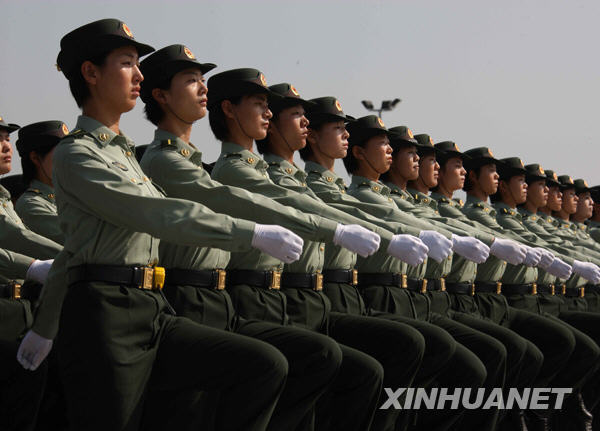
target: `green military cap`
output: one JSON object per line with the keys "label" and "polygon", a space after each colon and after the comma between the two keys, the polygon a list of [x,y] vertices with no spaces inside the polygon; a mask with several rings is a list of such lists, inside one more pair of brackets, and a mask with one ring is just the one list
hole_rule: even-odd
{"label": "green military cap", "polygon": [[437,158],[440,163],[445,163],[449,159],[455,157],[459,157],[464,161],[470,157],[461,152],[458,146],[455,142],[451,141],[443,141],[434,145],[435,149],[438,151]]}
{"label": "green military cap", "polygon": [[530,183],[541,180],[547,180],[547,176],[546,173],[540,164],[529,164],[525,166],[526,174],[526,183]]}
{"label": "green military cap", "polygon": [[549,187],[552,186],[560,186],[560,183],[559,183],[557,174],[552,170],[547,170],[546,168],[545,172],[546,176],[546,183]]}
{"label": "green military cap", "polygon": [[392,143],[400,142],[402,141],[416,145],[419,144],[418,143],[411,129],[406,126],[396,126],[388,129],[389,134],[388,135]]}
{"label": "green military cap", "polygon": [[375,115],[368,115],[359,118],[348,124],[347,128],[350,135],[349,140],[349,144],[352,145],[378,135],[385,134],[385,135],[390,135],[381,118]]}
{"label": "green military cap", "polygon": [[492,152],[489,148],[485,147],[477,147],[466,151],[463,153],[468,157],[466,160],[466,169],[468,170],[475,169],[481,166],[488,164],[495,164],[499,162],[494,156]]}
{"label": "green military cap", "polygon": [[153,53],[142,61],[139,68],[144,76],[144,79],[141,84],[141,99],[145,102],[150,100],[152,90],[163,83],[170,80],[174,75],[183,70],[191,68],[198,68],[204,74],[218,66],[212,63],[200,63],[190,49],[184,45],[179,44],[175,44],[163,48]]}
{"label": "green military cap", "polygon": [[600,203],[600,185],[596,185],[596,186],[591,187],[591,196],[595,203]]}
{"label": "green military cap", "polygon": [[19,125],[12,123],[6,123],[3,117],[1,115],[0,117],[0,129],[4,129],[11,133],[14,131],[19,129],[20,127]]}
{"label": "green military cap", "polygon": [[435,152],[436,156],[442,154],[440,150],[435,147],[434,142],[430,135],[426,134],[420,134],[413,136],[417,142],[418,151],[420,155],[430,151]]}
{"label": "green military cap", "polygon": [[272,100],[280,97],[274,93],[267,87],[267,83],[264,74],[257,69],[249,68],[240,68],[221,72],[210,77],[208,81],[208,110],[215,108],[221,101],[241,96],[255,94],[265,94]]}
{"label": "green military cap", "polygon": [[123,22],[117,19],[102,19],[82,26],[68,33],[62,38],[60,43],[61,49],[57,58],[57,68],[69,79],[78,71],[81,64],[85,61],[93,58],[98,55],[108,52],[123,46],[131,46],[135,47],[140,57],[154,51],[153,47],[136,41],[129,27]]}
{"label": "green military cap", "polygon": [[315,103],[306,100],[300,97],[300,94],[294,86],[288,83],[282,83],[269,86],[269,89],[274,93],[281,97],[270,101],[269,107],[274,113],[293,106],[302,105],[306,110],[315,105]]}
{"label": "green military cap", "polygon": [[21,128],[18,134],[18,139],[16,143],[16,147],[21,157],[26,157],[30,152],[47,147],[55,146],[64,136],[68,135],[69,131],[65,123],[61,121],[53,121],[44,121],[30,124]]}
{"label": "green military cap", "polygon": [[517,175],[526,174],[527,172],[524,165],[523,161],[518,157],[511,157],[505,158],[499,160],[497,164],[498,173],[501,180],[508,180],[512,177]]}
{"label": "green military cap", "polygon": [[575,179],[574,182],[573,181],[576,191],[577,195],[578,194],[586,192],[591,192],[591,189],[588,184],[584,179]]}
{"label": "green military cap", "polygon": [[334,97],[327,96],[311,99],[309,101],[314,104],[307,109],[306,115],[313,127],[324,123],[341,121],[348,122],[354,121],[355,118],[344,113],[339,100]]}
{"label": "green military cap", "polygon": [[558,176],[558,182],[561,189],[562,190],[566,190],[572,188],[576,187],[575,186],[573,179],[568,175],[560,175],[562,176]]}

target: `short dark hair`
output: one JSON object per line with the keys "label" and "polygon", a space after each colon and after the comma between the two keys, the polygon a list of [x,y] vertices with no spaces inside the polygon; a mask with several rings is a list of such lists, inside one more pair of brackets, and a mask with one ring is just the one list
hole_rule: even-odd
{"label": "short dark hair", "polygon": [[349,174],[353,174],[359,167],[359,162],[355,157],[353,153],[353,148],[357,146],[364,148],[365,143],[373,136],[356,140],[349,145],[348,151],[346,156],[343,160],[344,165],[346,169]]}
{"label": "short dark hair", "polygon": [[[150,94],[150,96],[145,104],[144,110],[146,118],[153,124],[156,125],[164,118],[165,112],[155,98]],[[158,88],[164,90],[169,90],[171,86],[172,77],[154,85],[150,92],[155,88]]]}
{"label": "short dark hair", "polygon": [[[399,150],[409,147],[415,147],[417,146],[413,143],[402,140],[398,140],[396,141],[390,142],[390,144],[393,150],[392,157],[394,157],[398,154]],[[389,174],[390,170],[388,170],[388,171],[380,175],[380,179],[385,182],[389,180]]]}
{"label": "short dark hair", "polygon": [[[308,161],[308,159],[312,156],[313,152],[313,151],[309,142],[307,138],[307,143],[305,147],[299,150],[299,154],[302,160],[304,161]],[[312,122],[309,123],[308,128],[313,130],[317,132],[321,130],[322,126],[327,123],[325,122],[319,122],[315,121],[314,123]]]}
{"label": "short dark hair", "polygon": [[[224,113],[221,106],[222,101],[215,105],[213,109],[209,110],[209,124],[212,131],[217,140],[222,141],[226,141],[229,137],[229,129],[228,129]],[[228,100],[233,104],[237,105],[242,101],[243,95],[232,97],[224,100]]]}
{"label": "short dark hair", "polygon": [[30,182],[35,178],[37,173],[35,164],[31,161],[30,157],[31,153],[37,153],[42,159],[57,145],[58,141],[56,138],[53,138],[53,142],[31,151],[23,157],[21,157],[22,175],[22,179],[23,183],[26,187],[29,186]]}
{"label": "short dark hair", "polygon": [[[75,74],[74,72],[69,81],[69,86],[71,93],[80,109],[90,96],[89,88],[82,74],[80,69]],[[104,51],[89,58],[82,61],[79,65],[79,68],[84,61],[88,61],[101,68],[105,63],[106,59],[110,52],[111,51]]]}
{"label": "short dark hair", "polygon": [[485,165],[479,165],[478,167],[472,168],[467,169],[467,173],[463,187],[463,191],[467,192],[473,189],[473,185],[469,178],[469,176],[470,172],[474,172],[476,177],[480,177],[479,176],[481,172],[481,167]]}
{"label": "short dark hair", "polygon": [[[268,133],[267,135],[264,139],[258,140],[256,142],[256,146],[259,153],[262,154],[268,152],[270,139]],[[277,121],[279,117],[280,110],[278,111],[273,111],[273,115],[271,119],[268,121],[272,122]]]}

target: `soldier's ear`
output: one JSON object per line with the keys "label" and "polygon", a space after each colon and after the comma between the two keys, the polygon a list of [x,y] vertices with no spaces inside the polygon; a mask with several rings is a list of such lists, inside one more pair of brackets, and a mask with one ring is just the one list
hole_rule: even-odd
{"label": "soldier's ear", "polygon": [[162,104],[166,104],[168,102],[167,101],[162,89],[158,88],[154,88],[152,91],[152,96],[158,103]]}
{"label": "soldier's ear", "polygon": [[307,143],[311,144],[312,145],[316,145],[318,136],[316,131],[312,129],[309,128],[308,131],[307,139]]}
{"label": "soldier's ear", "polygon": [[221,103],[221,108],[225,117],[230,119],[234,119],[236,118],[234,110],[233,105],[230,100],[223,100]]}
{"label": "soldier's ear", "polygon": [[354,145],[351,149],[353,157],[358,160],[363,160],[365,159],[364,154],[364,149],[358,145]]}
{"label": "soldier's ear", "polygon": [[85,81],[89,84],[95,85],[96,83],[98,66],[94,65],[91,61],[87,60],[81,64],[80,70],[83,77]]}

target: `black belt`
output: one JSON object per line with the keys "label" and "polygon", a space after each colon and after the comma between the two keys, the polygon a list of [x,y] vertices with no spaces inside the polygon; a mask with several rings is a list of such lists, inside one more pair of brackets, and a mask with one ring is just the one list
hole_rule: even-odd
{"label": "black belt", "polygon": [[165,284],[174,286],[177,285],[184,286],[182,285],[221,290],[225,289],[226,279],[226,271],[221,269],[209,270],[190,270],[175,268],[170,268],[166,271],[167,275]]}
{"label": "black belt", "polygon": [[502,288],[505,294],[512,295],[510,294],[533,295],[537,295],[537,283],[529,283],[527,284],[503,284]]}
{"label": "black belt", "polygon": [[281,284],[284,288],[288,288],[311,289],[317,291],[321,291],[323,288],[323,275],[320,273],[308,274],[310,273],[293,273],[285,272],[281,274]]}
{"label": "black belt", "polygon": [[587,293],[591,293],[600,294],[600,285],[593,285],[589,284],[585,286],[585,290]]}
{"label": "black belt", "polygon": [[475,294],[475,287],[474,283],[462,282],[464,283],[446,283],[446,291],[450,293],[457,294],[467,294],[471,296]]}
{"label": "black belt", "polygon": [[11,282],[4,285],[0,285],[0,298],[9,299],[21,299],[21,284],[15,282]]}
{"label": "black belt", "polygon": [[475,281],[475,291],[478,293],[491,293],[500,294],[505,286],[500,282],[489,282]]}
{"label": "black belt", "polygon": [[165,275],[165,271],[163,267],[141,266],[123,266],[109,265],[85,264],[69,269],[68,274],[68,285],[82,281],[89,282],[103,282],[112,283],[130,286],[148,290],[161,289],[164,285]]}
{"label": "black belt", "polygon": [[429,291],[446,291],[446,283],[444,278],[439,278],[441,279],[428,279],[427,282],[426,289]]}
{"label": "black belt", "polygon": [[323,270],[322,274],[324,283],[344,283],[352,285],[358,285],[358,271],[354,269],[352,270]]}
{"label": "black belt", "polygon": [[408,290],[424,293],[427,287],[427,279],[420,280],[409,278],[405,274],[393,273],[358,273],[358,286],[365,287],[372,285],[393,286],[409,289]]}
{"label": "black belt", "polygon": [[281,279],[282,272],[278,271],[265,271],[243,270],[230,270],[227,274],[227,284],[231,286],[234,285],[248,285],[268,289],[273,289],[277,290],[280,289]]}
{"label": "black belt", "polygon": [[581,287],[577,288],[568,288],[564,289],[564,291],[563,295],[567,297],[579,297],[583,298],[585,295],[585,287]]}
{"label": "black belt", "polygon": [[557,292],[556,286],[553,284],[538,284],[537,287],[537,292],[540,293],[546,293],[548,294],[555,295]]}

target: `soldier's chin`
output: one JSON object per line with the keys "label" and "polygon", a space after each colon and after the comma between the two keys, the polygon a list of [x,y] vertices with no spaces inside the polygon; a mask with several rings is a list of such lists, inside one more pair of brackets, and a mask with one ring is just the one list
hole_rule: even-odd
{"label": "soldier's chin", "polygon": [[4,162],[0,162],[0,175],[4,175],[10,173],[11,169],[11,164],[9,161],[8,163]]}

